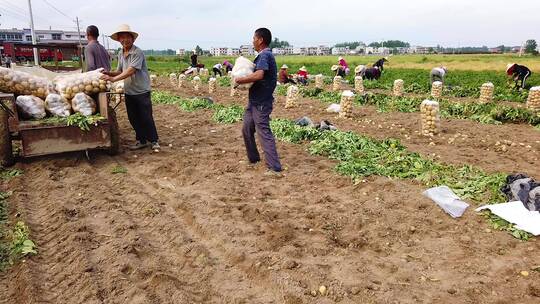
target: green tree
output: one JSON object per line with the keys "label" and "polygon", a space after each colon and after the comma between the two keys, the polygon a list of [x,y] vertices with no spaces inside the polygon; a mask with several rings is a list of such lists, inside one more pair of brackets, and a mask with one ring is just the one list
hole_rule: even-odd
{"label": "green tree", "polygon": [[280,41],[279,38],[276,37],[270,44],[269,48],[278,48],[289,47],[290,45],[288,41]]}
{"label": "green tree", "polygon": [[203,52],[202,48],[198,45],[197,45],[195,49],[197,55],[201,55]]}
{"label": "green tree", "polygon": [[527,39],[525,46],[525,53],[532,54],[536,54],[538,53],[537,48],[538,46],[536,40],[532,39],[528,40]]}

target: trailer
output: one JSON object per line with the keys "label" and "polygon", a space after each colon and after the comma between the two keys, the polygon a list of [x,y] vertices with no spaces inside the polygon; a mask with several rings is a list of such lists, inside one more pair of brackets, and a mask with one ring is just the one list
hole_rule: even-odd
{"label": "trailer", "polygon": [[104,150],[112,155],[119,153],[120,149],[119,133],[115,110],[119,102],[115,104],[112,96],[120,96],[120,93],[107,93],[97,93],[97,108],[103,119],[90,126],[89,130],[83,130],[76,126],[64,124],[55,124],[32,120],[21,120],[18,114],[14,94],[0,93],[0,165],[5,166],[12,165],[15,161],[13,153],[13,140],[21,140],[20,157],[25,158],[75,151]]}

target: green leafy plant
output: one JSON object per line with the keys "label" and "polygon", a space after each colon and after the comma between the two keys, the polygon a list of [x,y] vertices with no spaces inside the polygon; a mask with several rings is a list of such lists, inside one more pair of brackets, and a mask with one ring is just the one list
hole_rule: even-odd
{"label": "green leafy plant", "polygon": [[114,174],[124,174],[128,172],[128,170],[124,167],[120,165],[117,165],[113,167],[111,173]]}
{"label": "green leafy plant", "polygon": [[244,109],[241,107],[236,105],[230,106],[226,106],[215,104],[213,107],[214,111],[213,120],[220,123],[225,123],[229,124],[231,123],[235,123],[242,120]]}
{"label": "green leafy plant", "polygon": [[11,169],[7,170],[5,169],[1,169],[0,174],[0,178],[4,180],[9,180],[15,177],[21,176],[23,173],[23,171],[19,169]]}

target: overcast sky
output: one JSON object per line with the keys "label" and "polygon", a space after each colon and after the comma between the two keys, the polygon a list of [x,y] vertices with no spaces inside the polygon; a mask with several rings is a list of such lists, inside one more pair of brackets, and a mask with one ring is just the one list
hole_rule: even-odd
{"label": "overcast sky", "polygon": [[[77,29],[73,21],[77,15],[81,19],[82,31],[89,24],[97,25],[101,33],[109,34],[121,23],[130,24],[140,35],[135,44],[145,49],[192,48],[197,44],[204,48],[215,46],[229,46],[234,47],[251,42],[252,32],[259,27],[269,27],[275,36],[296,46],[323,44],[331,45],[342,41],[361,41],[368,42],[394,39],[408,41],[413,45],[432,46],[477,46],[520,45],[527,39],[537,39],[540,43],[540,0],[409,0],[405,1],[391,0],[243,0],[201,0],[197,1],[169,0],[32,0],[36,29]],[[27,0],[0,0],[0,28],[29,28]],[[58,8],[59,12],[46,3]],[[117,46],[112,41],[110,47]]]}

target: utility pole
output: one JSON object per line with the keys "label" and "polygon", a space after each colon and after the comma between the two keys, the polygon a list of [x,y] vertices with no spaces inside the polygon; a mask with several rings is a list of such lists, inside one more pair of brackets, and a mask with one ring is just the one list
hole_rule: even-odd
{"label": "utility pole", "polygon": [[31,4],[31,0],[28,0],[28,4],[30,17],[30,24],[31,28],[32,42],[34,46],[33,51],[34,57],[34,61],[36,66],[39,65],[39,57],[38,50],[35,46],[37,43],[37,41],[34,26],[32,9]]}
{"label": "utility pole", "polygon": [[81,69],[83,66],[83,58],[82,60],[83,54],[82,43],[81,38],[80,25],[78,16],[77,16],[75,21],[77,25],[78,35],[79,45],[80,55],[79,53],[79,58]]}

